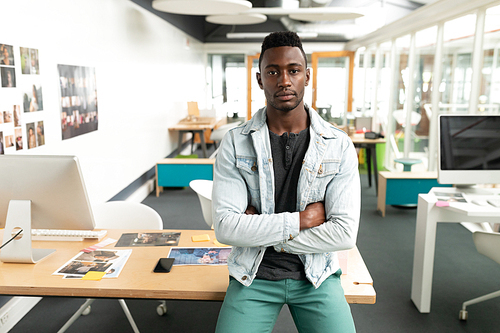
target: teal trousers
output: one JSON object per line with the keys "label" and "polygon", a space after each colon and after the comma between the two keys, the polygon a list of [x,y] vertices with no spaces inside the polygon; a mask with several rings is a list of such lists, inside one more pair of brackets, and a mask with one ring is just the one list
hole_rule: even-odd
{"label": "teal trousers", "polygon": [[329,332],[347,333],[356,332],[349,305],[346,301],[340,281],[340,269],[336,274],[332,275],[317,289],[308,281],[287,279],[278,281],[271,281],[259,279],[255,279],[249,287],[244,286],[235,279],[231,278],[223,304],[220,311],[216,329],[216,333],[251,333],[272,332],[276,321],[283,305],[287,304],[299,333],[324,333]]}

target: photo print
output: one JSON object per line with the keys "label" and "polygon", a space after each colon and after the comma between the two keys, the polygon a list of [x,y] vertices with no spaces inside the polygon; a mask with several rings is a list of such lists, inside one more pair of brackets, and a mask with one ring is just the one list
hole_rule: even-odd
{"label": "photo print", "polygon": [[11,111],[4,111],[3,114],[3,122],[6,123],[11,123],[13,120],[13,116]]}
{"label": "photo print", "polygon": [[34,49],[30,48],[20,47],[21,63],[21,70],[22,74],[40,74],[39,65],[39,56],[38,49]]}
{"label": "photo print", "polygon": [[26,125],[26,131],[27,135],[28,149],[32,149],[37,147],[37,142],[35,132],[35,124],[33,123],[29,123],[27,124]]}
{"label": "photo print", "polygon": [[14,105],[13,107],[14,123],[14,127],[20,127],[21,125],[21,112],[20,105]]}
{"label": "photo print", "polygon": [[40,74],[39,71],[39,70],[38,49],[30,49],[30,56],[31,72],[32,76],[34,74]]}
{"label": "photo print", "polygon": [[16,86],[15,68],[13,67],[0,67],[1,83],[2,88],[15,88]]}
{"label": "photo print", "polygon": [[36,130],[37,142],[38,146],[42,146],[45,145],[44,126],[44,122],[42,121],[38,121],[37,123]]}
{"label": "photo print", "polygon": [[61,120],[62,138],[63,140],[98,130],[98,117],[97,94],[95,68],[66,65],[58,65],[59,77],[61,93]]}
{"label": "photo print", "polygon": [[5,148],[9,148],[14,147],[14,136],[12,135],[6,135],[4,136],[5,144]]}
{"label": "photo print", "polygon": [[10,66],[14,66],[15,64],[14,62],[13,47],[12,45],[0,44],[0,65]]}
{"label": "photo print", "polygon": [[28,87],[30,88],[25,88],[23,95],[23,106],[24,112],[34,112],[43,110],[43,103],[42,90],[41,85],[33,84]]}
{"label": "photo print", "polygon": [[5,153],[5,148],[4,143],[3,132],[0,131],[0,155],[6,154]]}
{"label": "photo print", "polygon": [[18,151],[23,149],[23,144],[22,129],[20,128],[15,128],[14,130],[15,140],[16,150]]}

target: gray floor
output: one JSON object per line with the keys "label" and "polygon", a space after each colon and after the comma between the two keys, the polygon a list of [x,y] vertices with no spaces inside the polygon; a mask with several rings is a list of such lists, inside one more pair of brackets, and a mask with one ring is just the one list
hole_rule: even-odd
{"label": "gray floor", "polygon": [[[476,332],[481,333],[500,332],[500,298],[469,307],[469,320],[463,323],[457,319],[463,301],[500,289],[500,265],[476,253],[470,232],[458,224],[438,224],[432,304],[432,312],[428,314],[419,314],[410,299],[410,294],[416,210],[388,207],[386,217],[382,218],[376,212],[376,200],[375,189],[367,186],[366,175],[362,175],[362,215],[357,245],[372,275],[377,293],[377,303],[373,305],[350,305],[358,332],[362,333],[393,332]],[[169,313],[160,318],[155,311],[158,302],[149,300],[126,300],[141,332],[213,332],[221,302],[168,301]],[[153,193],[143,202],[155,209],[163,216],[165,229],[206,229],[196,194],[189,188],[164,191],[158,199]],[[49,297],[42,300],[11,332],[56,332],[83,301],[78,299]],[[92,313],[77,320],[67,332],[133,332],[116,300],[98,300],[93,305]],[[292,319],[285,307],[275,327],[274,332],[296,332]]]}

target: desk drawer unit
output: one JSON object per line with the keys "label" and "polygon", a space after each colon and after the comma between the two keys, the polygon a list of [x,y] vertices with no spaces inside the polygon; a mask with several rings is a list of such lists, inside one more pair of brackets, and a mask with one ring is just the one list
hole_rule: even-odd
{"label": "desk drawer unit", "polygon": [[197,179],[213,180],[213,167],[214,159],[165,159],[157,163],[156,168],[157,192],[157,196],[159,195],[159,191],[161,191],[161,187],[184,187],[189,186],[190,181]]}

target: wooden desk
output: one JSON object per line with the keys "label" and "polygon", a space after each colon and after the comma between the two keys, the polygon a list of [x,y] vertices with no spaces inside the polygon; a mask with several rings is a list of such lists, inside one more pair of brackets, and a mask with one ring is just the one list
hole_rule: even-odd
{"label": "wooden desk", "polygon": [[[219,119],[208,117],[199,117],[195,120],[191,121],[184,119],[174,126],[169,128],[170,131],[178,131],[179,133],[177,154],[180,154],[182,146],[183,137],[184,133],[192,133],[193,136],[192,141],[194,144],[194,136],[197,132],[199,135],[201,144],[204,157],[207,158],[206,135],[206,131],[209,130],[209,132],[215,128],[224,124],[226,120],[225,118]],[[191,153],[193,153],[193,144],[191,148]]]}
{"label": "wooden desk", "polygon": [[[223,301],[229,281],[227,266],[174,266],[170,273],[164,274],[151,272],[160,257],[167,257],[170,247],[146,247],[134,248],[131,255],[118,278],[93,281],[73,280],[51,275],[57,269],[84,248],[96,243],[96,241],[86,241],[82,242],[34,242],[34,248],[57,248],[56,252],[36,264],[16,264],[0,262],[0,295],[37,296],[60,296],[94,298],[130,298],[153,299],[208,300]],[[374,304],[376,296],[371,277],[357,249],[352,249],[349,254],[348,265],[348,274],[342,276],[342,281],[347,301],[351,303]],[[165,230],[181,232],[179,247],[214,247],[214,230]],[[193,243],[190,236],[200,234],[209,234],[212,240],[208,242],[201,242]],[[108,236],[118,240],[123,232],[137,232],[137,230],[108,230]],[[115,248],[113,244],[104,248],[122,249],[126,248]],[[148,232],[160,232],[157,230],[152,230]],[[0,236],[4,236],[1,229]]]}
{"label": "wooden desk", "polygon": [[378,170],[377,165],[376,144],[380,143],[384,143],[386,142],[384,138],[372,139],[367,139],[364,137],[364,133],[360,134],[352,134],[350,137],[353,143],[356,148],[366,148],[367,161],[368,175],[369,186],[371,187],[371,179],[372,177],[371,166],[373,160],[373,174],[375,181],[375,190],[378,195]]}

